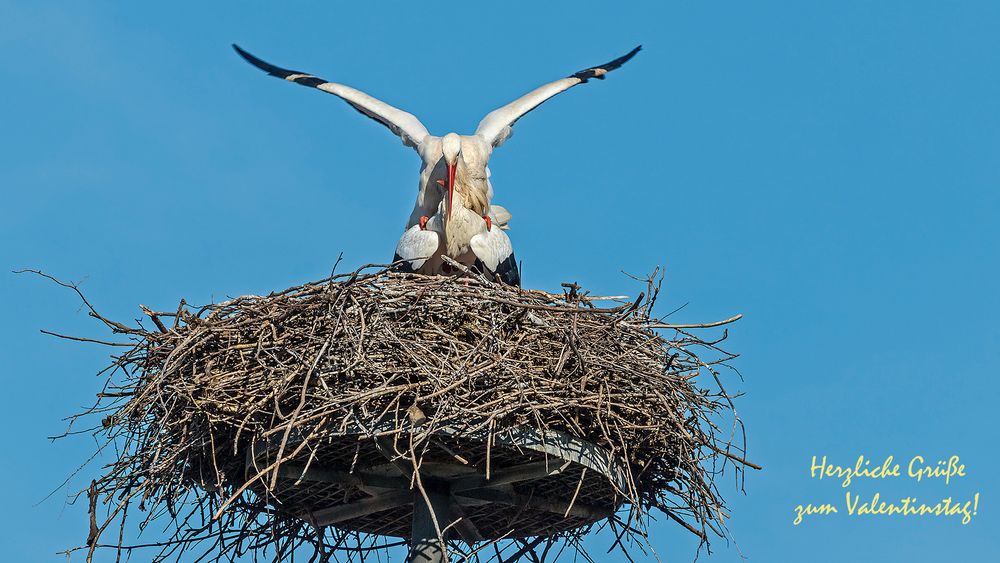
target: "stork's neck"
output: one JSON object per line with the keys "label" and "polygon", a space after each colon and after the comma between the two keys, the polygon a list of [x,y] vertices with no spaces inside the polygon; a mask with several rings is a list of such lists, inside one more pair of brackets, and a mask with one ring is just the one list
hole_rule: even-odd
{"label": "stork's neck", "polygon": [[455,190],[456,198],[460,193],[466,207],[481,216],[487,215],[489,206],[489,186],[485,171],[485,165],[481,166],[474,164],[467,163],[465,159],[459,157],[457,164],[455,183]]}
{"label": "stork's neck", "polygon": [[452,208],[450,216],[447,212],[447,202],[446,198],[440,203],[439,212],[444,219],[443,226],[446,232],[454,226],[456,226],[466,221],[466,216],[469,210],[466,206],[465,198],[462,192],[458,190],[457,185],[452,198]]}
{"label": "stork's neck", "polygon": [[446,211],[446,202],[441,203],[439,214],[446,218],[443,224],[443,233],[446,245],[446,254],[456,259],[463,254],[469,251],[469,243],[473,236],[485,230],[485,222],[481,213],[470,208],[464,194],[456,188],[452,204],[452,211],[449,217]]}

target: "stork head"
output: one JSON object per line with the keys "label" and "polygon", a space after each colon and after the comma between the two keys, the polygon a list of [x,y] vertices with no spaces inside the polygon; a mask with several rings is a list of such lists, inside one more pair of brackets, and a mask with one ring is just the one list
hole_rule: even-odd
{"label": "stork head", "polygon": [[442,138],[442,150],[447,170],[448,177],[446,186],[447,192],[447,215],[449,219],[451,214],[455,178],[458,158],[461,151],[461,139],[459,135],[455,133],[449,133]]}

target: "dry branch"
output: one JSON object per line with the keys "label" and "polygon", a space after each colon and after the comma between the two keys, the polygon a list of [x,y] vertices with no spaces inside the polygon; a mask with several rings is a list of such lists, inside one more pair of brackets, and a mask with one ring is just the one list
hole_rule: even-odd
{"label": "dry branch", "polygon": [[[724,502],[716,486],[717,467],[757,467],[744,460],[742,428],[719,381],[718,367],[734,357],[691,331],[729,324],[740,316],[714,323],[671,324],[651,314],[660,286],[651,278],[640,299],[612,308],[596,308],[575,283],[563,295],[516,289],[474,279],[404,275],[368,266],[357,271],[263,296],[248,296],[198,308],[182,304],[174,313],[141,309],[156,324],[153,332],[106,320],[84,299],[91,315],[134,342],[115,361],[95,406],[75,417],[101,416],[98,437],[116,446],[117,455],[90,487],[92,519],[89,552],[101,546],[101,533],[133,503],[146,512],[146,523],[164,514],[175,522],[172,538],[159,544],[159,557],[176,556],[200,544],[209,560],[229,560],[267,548],[274,554],[306,549],[320,562],[340,554],[352,558],[384,544],[384,540],[331,526],[316,528],[282,505],[272,489],[281,476],[346,475],[353,467],[339,473],[310,468],[329,436],[349,428],[368,427],[372,439],[410,475],[411,486],[421,487],[421,463],[431,450],[475,466],[434,436],[435,430],[451,426],[488,434],[486,465],[476,468],[488,479],[492,436],[506,429],[529,426],[541,431],[558,431],[603,447],[626,469],[625,486],[615,485],[625,504],[608,522],[615,531],[617,549],[625,549],[623,537],[642,544],[649,517],[656,508],[707,542],[710,531],[724,530]],[[525,555],[546,541],[542,555],[558,556],[564,549],[549,550],[553,542],[576,547],[589,526],[538,540],[507,539],[496,550],[452,544],[453,555],[486,559]],[[264,439],[281,445],[265,465],[248,467],[248,452]],[[579,484],[564,512],[569,515],[581,490]],[[130,550],[119,538],[111,547]]]}

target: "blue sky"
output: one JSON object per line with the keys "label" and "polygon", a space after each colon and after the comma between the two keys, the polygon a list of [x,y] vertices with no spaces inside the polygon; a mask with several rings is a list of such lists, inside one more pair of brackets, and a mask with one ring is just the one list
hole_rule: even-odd
{"label": "blue sky", "polygon": [[[0,188],[0,264],[7,270],[32,266],[78,282],[100,310],[117,319],[136,318],[139,302],[157,309],[276,289],[325,276],[341,251],[347,267],[389,259],[412,204],[420,160],[389,133],[330,96],[280,83],[245,64],[228,47],[234,41],[270,61],[356,86],[419,116],[432,132],[471,132],[482,115],[537,85],[645,45],[641,54],[606,80],[573,89],[518,122],[515,135],[491,160],[497,201],[515,214],[511,233],[529,287],[552,289],[574,280],[599,293],[634,293],[640,289],[620,272],[645,273],[662,264],[667,274],[661,312],[688,305],[672,318],[691,323],[745,314],[731,331],[730,348],[741,353],[738,409],[747,426],[750,457],[766,469],[747,476],[745,496],[724,480],[737,545],[719,540],[709,561],[844,561],[978,561],[999,550],[996,482],[1000,299],[997,293],[1000,197],[1000,6],[994,2],[646,3],[553,2],[542,4],[392,3],[377,8],[364,4],[170,3],[164,7],[0,2]],[[105,336],[68,292],[34,278],[1,273],[0,362],[4,367],[3,456],[5,552],[10,561],[62,561],[55,551],[82,543],[88,530],[84,505],[65,505],[66,491],[85,487],[97,469],[87,468],[54,496],[43,500],[94,447],[87,437],[48,442],[99,387],[106,351],[43,336],[39,328],[95,337]],[[843,489],[808,477],[811,455],[824,455],[848,465],[860,454],[879,459],[961,455],[969,476],[947,484],[898,480],[857,484],[853,493],[928,499],[981,495],[979,512],[968,526],[947,518],[861,518],[836,515],[791,525],[797,503],[841,501]],[[681,528],[662,521],[653,526],[654,544],[664,561],[691,561],[695,544]]]}

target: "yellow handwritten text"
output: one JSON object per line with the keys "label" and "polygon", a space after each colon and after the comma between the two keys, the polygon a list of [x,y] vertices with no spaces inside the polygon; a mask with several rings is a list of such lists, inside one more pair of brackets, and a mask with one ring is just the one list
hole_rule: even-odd
{"label": "yellow handwritten text", "polygon": [[940,459],[934,467],[924,465],[924,458],[918,455],[912,458],[908,466],[908,475],[919,482],[923,479],[938,478],[944,478],[946,486],[953,477],[966,477],[965,465],[960,463],[960,458],[956,455],[951,456],[947,461]]}
{"label": "yellow handwritten text", "polygon": [[926,515],[941,516],[961,516],[962,525],[968,524],[977,513],[980,493],[975,493],[973,500],[962,502],[954,502],[952,497],[947,497],[934,504],[918,503],[916,497],[908,497],[901,499],[898,503],[881,501],[880,493],[874,493],[870,501],[862,503],[860,497],[848,491],[846,495],[847,510],[849,515],[879,515],[922,516]]}
{"label": "yellow handwritten text", "polygon": [[795,507],[796,515],[792,525],[797,525],[801,523],[803,516],[814,515],[825,515],[839,512],[832,504],[827,503],[821,505],[815,506],[811,504],[799,505]]}
{"label": "yellow handwritten text", "polygon": [[813,455],[810,471],[812,479],[817,477],[821,480],[825,477],[842,479],[841,486],[845,488],[849,487],[853,478],[862,477],[877,479],[900,476],[900,465],[893,462],[894,458],[890,454],[880,466],[871,467],[871,461],[867,459],[863,455],[859,456],[854,466],[844,467],[827,463],[827,457],[824,455],[819,463],[817,457]]}

